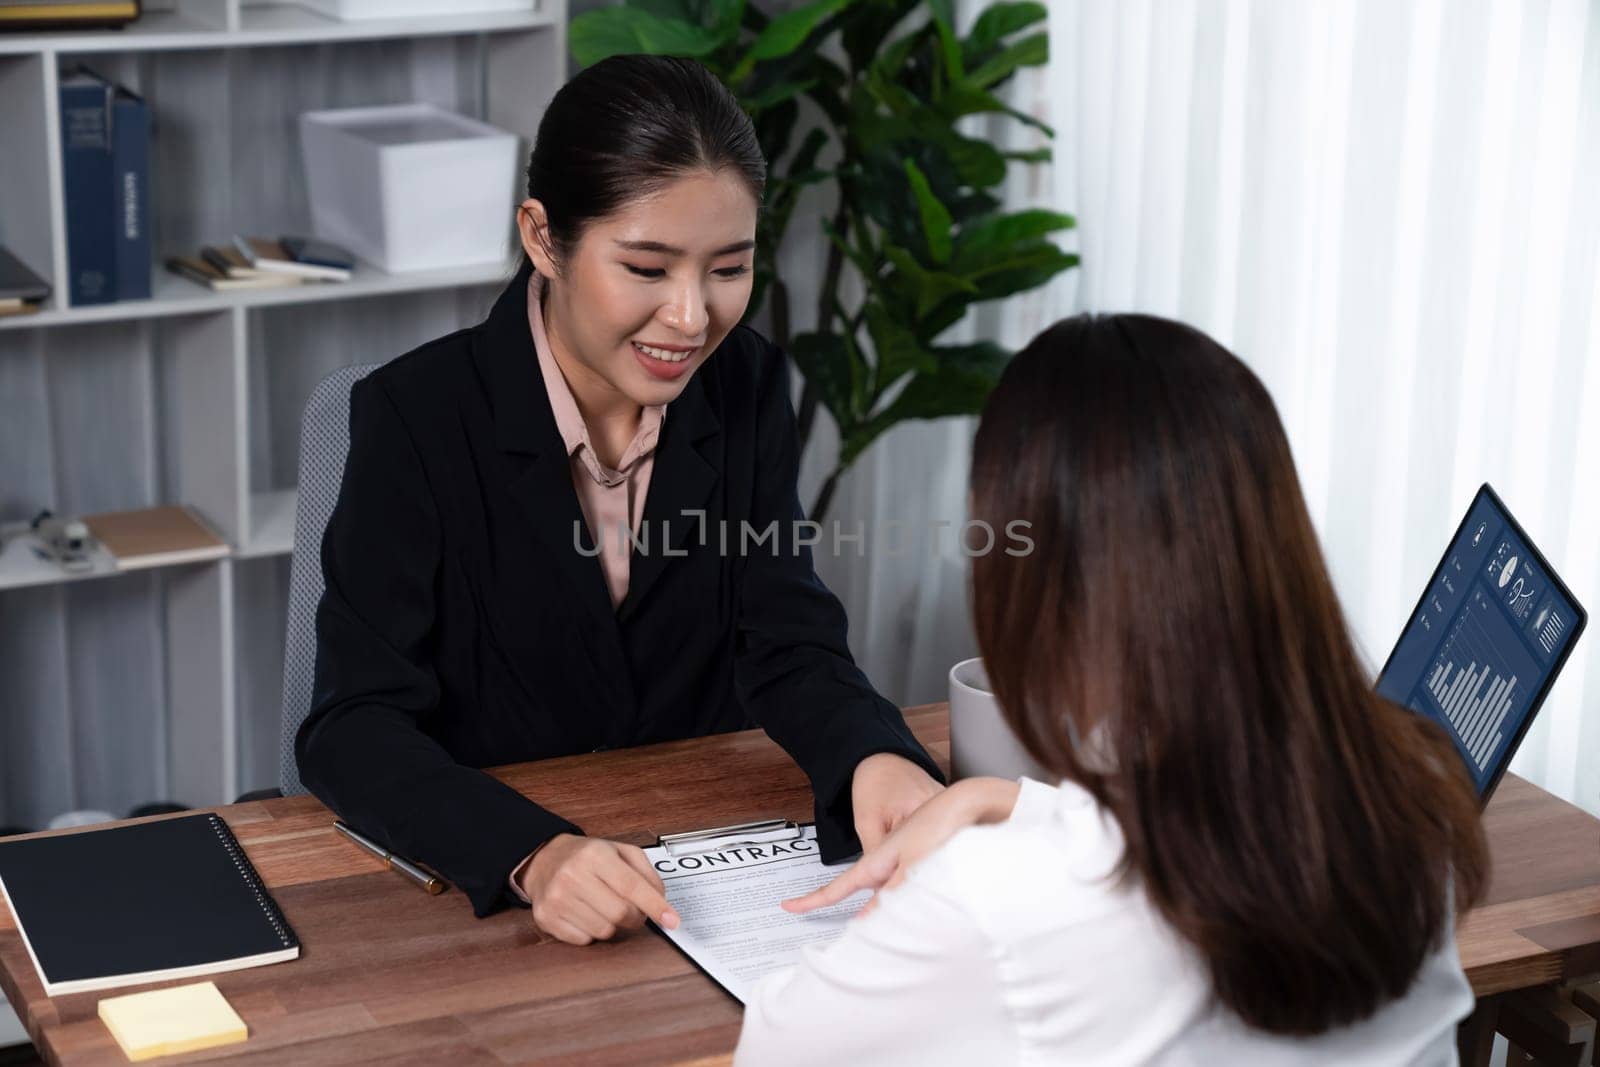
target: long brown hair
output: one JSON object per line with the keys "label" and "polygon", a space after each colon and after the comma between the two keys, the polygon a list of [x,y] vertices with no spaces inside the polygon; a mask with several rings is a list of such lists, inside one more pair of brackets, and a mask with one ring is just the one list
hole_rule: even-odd
{"label": "long brown hair", "polygon": [[1244,364],[1199,331],[1155,317],[1125,315],[1066,319],[1043,333],[1011,362],[985,408],[976,439],[971,477],[973,518],[998,529],[1025,519],[1034,549],[990,552],[973,560],[973,605],[979,647],[1003,715],[1040,765],[1084,786],[1116,818],[1126,842],[1123,875],[1137,880],[1167,922],[1204,957],[1217,999],[1251,1026],[1278,1034],[1309,1035],[1364,1018],[1408,988],[1426,955],[1452,933],[1450,896],[1461,910],[1481,892],[1487,867],[1476,794],[1450,741],[1431,721],[1379,698],[1353,644],[1305,506],[1285,434],[1267,390]]}

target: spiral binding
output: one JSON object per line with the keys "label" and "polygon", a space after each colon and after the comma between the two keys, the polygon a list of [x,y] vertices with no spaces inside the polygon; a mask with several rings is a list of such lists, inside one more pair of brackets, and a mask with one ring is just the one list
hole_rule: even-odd
{"label": "spiral binding", "polygon": [[297,940],[273,898],[267,891],[258,874],[248,859],[230,827],[218,816],[213,814],[209,816],[213,828],[222,844],[227,850],[236,868],[254,894],[263,913],[274,928],[285,948],[295,947]]}

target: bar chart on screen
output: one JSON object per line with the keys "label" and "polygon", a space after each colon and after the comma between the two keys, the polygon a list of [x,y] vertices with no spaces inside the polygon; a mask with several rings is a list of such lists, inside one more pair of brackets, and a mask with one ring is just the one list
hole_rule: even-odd
{"label": "bar chart on screen", "polygon": [[1547,657],[1554,655],[1560,646],[1567,627],[1567,621],[1560,605],[1556,604],[1552,595],[1535,617],[1532,628],[1537,635],[1539,645]]}
{"label": "bar chart on screen", "polygon": [[1435,702],[1439,720],[1449,725],[1475,774],[1482,774],[1509,731],[1507,721],[1522,704],[1536,672],[1533,662],[1516,662],[1516,639],[1509,634],[1503,615],[1483,588],[1472,588],[1428,671],[1426,687]]}
{"label": "bar chart on screen", "polygon": [[1488,485],[1483,485],[1453,537],[1377,680],[1378,695],[1433,719],[1450,734],[1483,799],[1491,793],[1532,724],[1534,716],[1586,622],[1586,614]]}

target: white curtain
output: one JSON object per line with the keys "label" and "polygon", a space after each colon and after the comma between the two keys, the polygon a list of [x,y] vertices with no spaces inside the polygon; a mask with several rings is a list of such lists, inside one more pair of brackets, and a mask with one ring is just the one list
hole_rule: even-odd
{"label": "white curtain", "polygon": [[[1589,610],[1600,610],[1600,189],[1600,7],[1589,0],[1330,0],[1306,5],[1264,0],[1063,0],[1051,3],[1051,66],[1014,86],[1016,104],[1056,125],[1056,165],[1041,186],[1016,188],[1017,202],[1047,202],[1078,215],[1082,270],[973,324],[974,330],[1016,346],[1047,322],[1077,310],[1138,310],[1183,319],[1205,330],[1250,363],[1271,389],[1290,434],[1306,493],[1348,616],[1375,669],[1382,662],[1478,484],[1491,481]],[[953,543],[939,559],[818,559],[850,609],[854,642],[868,671],[890,697],[909,702],[942,698],[948,664],[971,652],[963,560]],[[900,428],[868,454],[838,496],[840,521],[961,519],[971,419]],[[1512,769],[1592,811],[1600,811],[1600,634],[1580,640]]]}

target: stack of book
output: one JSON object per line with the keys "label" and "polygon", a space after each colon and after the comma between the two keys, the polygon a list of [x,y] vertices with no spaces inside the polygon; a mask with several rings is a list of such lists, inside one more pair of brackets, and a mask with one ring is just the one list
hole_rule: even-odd
{"label": "stack of book", "polygon": [[148,177],[150,114],[144,99],[82,67],[63,77],[59,87],[63,177],[65,191],[70,304],[84,305],[150,297],[151,257]]}
{"label": "stack of book", "polygon": [[201,247],[197,257],[171,257],[166,262],[167,270],[217,291],[291,286],[311,282],[341,282],[349,279],[354,266],[354,257],[342,247],[312,238],[284,236],[274,240],[256,237],[235,236],[231,244]]}
{"label": "stack of book", "polygon": [[119,27],[137,19],[140,13],[139,0],[0,0],[0,30]]}

